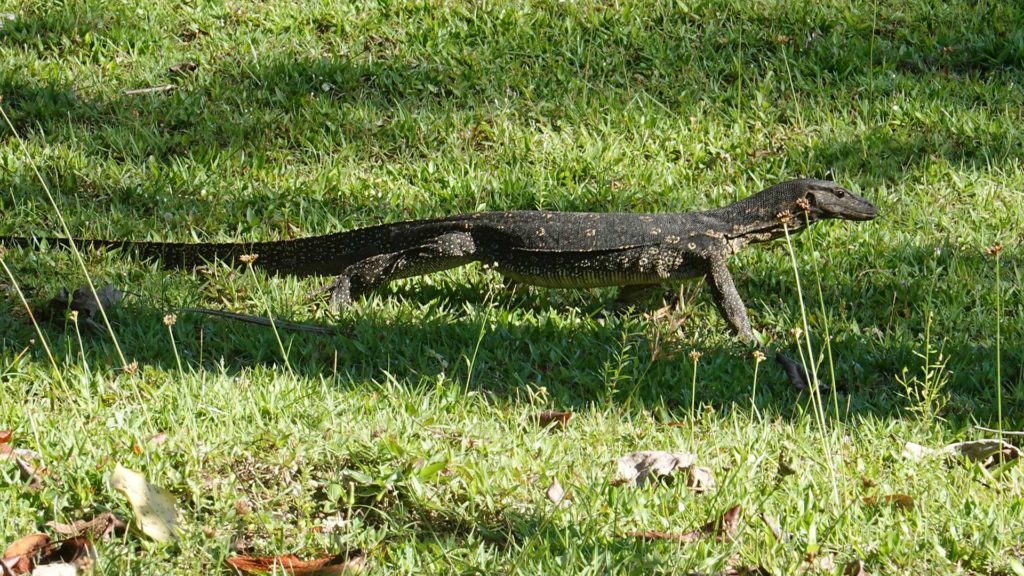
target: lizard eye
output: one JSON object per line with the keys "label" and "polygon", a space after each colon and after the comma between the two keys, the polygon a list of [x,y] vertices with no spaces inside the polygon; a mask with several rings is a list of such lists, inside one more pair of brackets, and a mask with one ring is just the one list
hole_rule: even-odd
{"label": "lizard eye", "polygon": [[839,188],[835,190],[835,194],[837,198],[841,198],[845,197],[846,193],[845,189]]}

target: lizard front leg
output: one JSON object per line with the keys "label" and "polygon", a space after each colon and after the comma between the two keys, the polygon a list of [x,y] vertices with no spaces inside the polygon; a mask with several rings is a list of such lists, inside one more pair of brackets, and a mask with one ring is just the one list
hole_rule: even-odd
{"label": "lizard front leg", "polygon": [[727,321],[734,332],[745,341],[751,343],[756,343],[745,305],[738,292],[724,259],[714,258],[709,261],[706,282],[711,291],[713,300],[723,318]]}
{"label": "lizard front leg", "polygon": [[[751,328],[745,305],[739,295],[724,259],[712,259],[709,264],[709,268],[706,280],[717,308],[736,334],[748,343],[756,344],[756,339]],[[810,379],[807,369],[781,352],[777,352],[775,356],[778,363],[782,365],[790,381],[796,389],[801,390],[808,388]]]}
{"label": "lizard front leg", "polygon": [[375,255],[359,261],[349,266],[324,291],[331,292],[331,307],[336,310],[347,307],[361,296],[396,279],[421,275],[453,268],[464,265],[475,260],[476,247],[471,234],[457,232],[441,235],[422,244],[394,252]]}

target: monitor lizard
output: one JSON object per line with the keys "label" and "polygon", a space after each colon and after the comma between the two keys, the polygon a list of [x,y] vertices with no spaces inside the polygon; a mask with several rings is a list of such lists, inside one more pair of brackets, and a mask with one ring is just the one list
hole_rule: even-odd
{"label": "monitor lizard", "polygon": [[[824,219],[869,220],[878,214],[875,205],[831,181],[800,179],[780,183],[732,204],[710,210],[660,214],[517,211],[478,212],[447,217],[391,223],[325,235],[280,241],[244,243],[189,243],[75,239],[77,245],[92,248],[120,248],[146,259],[157,258],[168,268],[192,267],[216,260],[238,265],[246,255],[256,255],[253,265],[279,275],[337,275],[328,288],[333,308],[347,307],[355,299],[396,279],[422,275],[479,261],[517,283],[557,288],[619,287],[619,301],[632,301],[667,282],[704,276],[717,309],[735,334],[748,343],[756,343],[747,312],[727,266],[728,259],[748,245],[772,240]],[[0,244],[33,245],[42,239],[0,236]],[[67,247],[67,238],[45,238],[46,243]]]}

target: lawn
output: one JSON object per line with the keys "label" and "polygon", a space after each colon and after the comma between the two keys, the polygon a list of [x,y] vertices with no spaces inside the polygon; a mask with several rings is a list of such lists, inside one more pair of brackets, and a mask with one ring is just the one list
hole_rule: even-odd
{"label": "lawn", "polygon": [[[98,286],[110,282],[127,294],[109,314],[114,336],[62,317],[39,324],[55,360],[51,363],[15,287],[35,306],[86,281],[82,265],[66,251],[7,249],[0,284],[0,430],[12,430],[7,446],[33,450],[46,473],[28,479],[10,459],[0,460],[0,543],[107,511],[132,521],[132,508],[109,480],[118,463],[172,492],[180,517],[180,540],[162,545],[134,530],[110,540],[96,539],[96,574],[199,574],[220,572],[231,555],[365,554],[365,574],[596,574],[839,573],[858,559],[869,574],[1024,574],[1024,472],[1021,467],[907,457],[906,442],[933,447],[999,435],[979,427],[1024,430],[1024,261],[1024,9],[1014,2],[933,1],[455,2],[436,1],[332,2],[0,0],[0,103],[25,145],[0,123],[0,234],[57,236],[62,225],[33,166],[37,166],[72,233],[85,237],[215,242],[284,239],[406,219],[482,210],[682,211],[720,206],[792,177],[827,175],[880,206],[876,221],[823,223],[792,240],[795,268],[785,241],[749,248],[730,263],[760,338],[797,356],[802,303],[827,394],[821,416],[810,395],[793,391],[775,362],[757,362],[749,347],[731,337],[699,281],[681,285],[678,308],[657,313],[661,300],[625,313],[605,314],[612,290],[566,291],[512,287],[478,266],[401,281],[338,315],[308,293],[329,280],[281,278],[220,266],[172,272],[113,253],[85,253],[85,268]],[[715,475],[715,487],[702,493],[670,480],[639,488],[613,485],[616,458],[642,449],[690,452]],[[280,331],[178,311],[195,305],[337,328],[334,336]],[[700,527],[738,503],[743,508],[731,539],[703,535],[689,543],[634,535],[645,530],[678,535]],[[551,410],[574,413],[562,427],[541,427],[538,414]],[[559,505],[545,494],[555,479],[567,494]]]}

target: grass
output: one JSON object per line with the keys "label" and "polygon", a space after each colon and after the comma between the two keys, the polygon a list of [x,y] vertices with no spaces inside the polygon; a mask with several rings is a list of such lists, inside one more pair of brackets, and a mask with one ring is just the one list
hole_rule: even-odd
{"label": "grass", "polygon": [[[60,371],[56,375],[9,278],[0,319],[0,429],[13,428],[13,444],[40,451],[50,472],[41,491],[29,491],[13,466],[0,465],[0,542],[107,509],[129,517],[127,503],[106,484],[115,462],[141,471],[177,496],[185,530],[179,545],[158,547],[136,536],[99,545],[100,574],[190,574],[215,572],[241,537],[259,554],[367,549],[374,573],[683,573],[759,564],[780,575],[796,572],[810,555],[864,560],[871,574],[1012,573],[1020,567],[1024,478],[1018,465],[1001,474],[899,457],[906,439],[931,446],[980,436],[972,425],[1024,429],[1024,324],[1021,319],[1024,120],[1024,11],[1011,2],[549,2],[149,2],[5,2],[0,33],[0,102],[28,144],[23,152],[7,128],[0,130],[0,233],[54,235],[61,226],[28,160],[39,165],[72,232],[83,236],[185,240],[272,239],[479,209],[522,208],[665,211],[720,206],[787,177],[828,174],[881,206],[875,223],[821,225],[793,240],[802,277],[820,271],[822,300],[805,302],[816,353],[827,326],[838,387],[839,421],[827,408],[824,440],[806,397],[790,391],[773,362],[757,371],[756,419],[750,408],[756,360],[729,336],[699,284],[687,284],[672,319],[599,314],[610,291],[501,290],[496,276],[475,267],[399,282],[338,318],[304,295],[318,283],[217,268],[177,274],[109,255],[85,254],[92,277],[132,292],[110,317],[124,355],[140,369],[127,375],[109,338],[67,322],[42,325]],[[802,311],[784,243],[739,254],[731,266],[757,330],[769,341],[793,350]],[[692,450],[718,477],[714,491],[696,496],[680,484],[636,491],[610,486],[612,458],[639,449]],[[18,250],[3,259],[31,302],[86,281],[79,265],[66,253]],[[336,338],[281,332],[180,314],[170,337],[164,315],[197,304],[341,328]],[[630,530],[687,531],[739,502],[745,511],[733,542],[647,543],[622,536]],[[937,418],[922,418],[897,378],[920,373],[928,345],[944,351],[944,408]],[[564,433],[542,432],[533,419],[545,408],[575,411]],[[863,497],[898,493],[915,498],[913,510],[866,504]],[[571,506],[553,507],[543,493],[553,478],[574,495]],[[761,511],[776,518],[789,537],[777,542],[756,517]],[[798,474],[776,480],[778,453],[793,461]],[[999,288],[986,247],[1002,242]],[[126,96],[124,90],[170,84],[172,91]],[[695,396],[690,391],[693,349],[701,353]],[[313,529],[339,514],[346,522],[328,534]],[[198,65],[194,72],[169,72],[180,61]]]}

